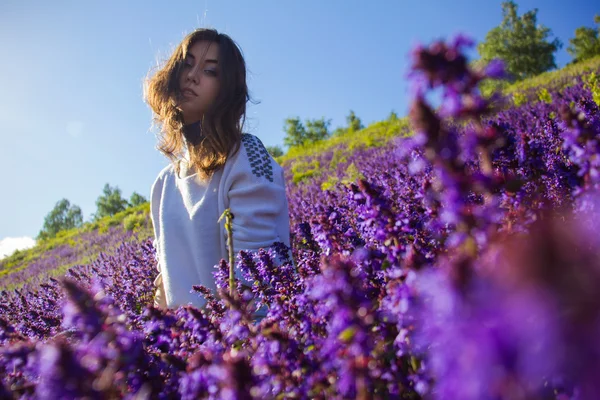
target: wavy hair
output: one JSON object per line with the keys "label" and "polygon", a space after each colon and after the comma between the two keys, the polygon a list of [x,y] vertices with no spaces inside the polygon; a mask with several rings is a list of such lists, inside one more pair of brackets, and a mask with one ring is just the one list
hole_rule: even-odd
{"label": "wavy hair", "polygon": [[[229,155],[237,152],[241,146],[242,130],[246,115],[246,103],[250,100],[246,80],[246,65],[241,51],[236,43],[227,35],[212,29],[197,29],[185,37],[162,67],[152,76],[147,78],[144,83],[144,99],[153,111],[153,124],[160,126],[158,150],[171,160],[178,175],[180,174],[179,160],[184,154],[187,139],[190,163],[198,173],[199,179],[207,178],[224,165]],[[200,129],[193,131],[184,129],[183,113],[176,105],[177,99],[182,96],[178,78],[182,72],[188,49],[195,43],[203,40],[219,44],[218,78],[220,82],[220,89],[215,100],[204,115],[199,124]]]}

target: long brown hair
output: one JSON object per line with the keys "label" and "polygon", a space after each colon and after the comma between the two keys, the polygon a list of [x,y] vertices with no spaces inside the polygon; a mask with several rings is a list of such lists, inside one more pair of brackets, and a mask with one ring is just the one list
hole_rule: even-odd
{"label": "long brown hair", "polygon": [[227,35],[212,29],[197,29],[186,36],[163,66],[152,76],[146,79],[144,86],[144,98],[153,111],[153,123],[160,127],[159,141],[157,147],[173,164],[179,176],[180,170],[178,161],[183,155],[185,151],[183,112],[176,106],[176,99],[180,97],[179,77],[183,67],[188,50],[195,42],[203,40],[219,44],[218,78],[220,82],[220,89],[216,99],[199,123],[199,130],[193,134],[187,133],[190,164],[196,169],[199,178],[207,178],[224,165],[229,153],[235,154],[241,145],[242,127],[245,121],[246,102],[250,99],[246,81],[246,68],[244,58],[237,44]]}

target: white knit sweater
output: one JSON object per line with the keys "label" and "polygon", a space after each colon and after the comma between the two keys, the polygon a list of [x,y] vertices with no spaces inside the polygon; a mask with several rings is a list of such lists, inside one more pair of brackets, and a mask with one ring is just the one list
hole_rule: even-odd
{"label": "white knit sweater", "polygon": [[[213,290],[217,287],[212,273],[221,259],[228,260],[227,234],[225,228],[225,219],[218,223],[219,216],[229,207],[233,215],[233,245],[235,256],[241,250],[255,251],[261,248],[268,248],[278,241],[290,246],[290,225],[283,170],[269,154],[260,140],[254,135],[244,134],[239,151],[228,158],[224,166],[217,171],[204,183],[199,183],[188,169],[185,158],[181,165],[181,176],[178,176],[171,164],[160,172],[151,189],[151,217],[154,228],[159,277],[164,287],[167,307],[172,308],[188,304],[198,307],[205,305],[204,297],[192,291],[192,286],[201,284]],[[236,271],[236,276],[241,279],[240,271]]]}

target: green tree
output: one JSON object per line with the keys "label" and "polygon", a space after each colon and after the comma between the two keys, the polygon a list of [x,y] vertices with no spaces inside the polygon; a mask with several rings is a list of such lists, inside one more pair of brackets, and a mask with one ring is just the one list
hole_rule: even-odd
{"label": "green tree", "polygon": [[129,203],[129,207],[135,207],[142,204],[147,202],[147,199],[141,195],[136,192],[133,192],[130,198]]}
{"label": "green tree", "polygon": [[306,125],[307,140],[312,143],[321,140],[326,139],[329,135],[329,127],[331,123],[331,119],[325,120],[324,117],[320,119],[308,120],[305,121]]}
{"label": "green tree", "polygon": [[352,110],[350,110],[350,114],[346,117],[347,127],[348,125],[348,130],[353,131],[355,132],[364,128],[361,121]]}
{"label": "green tree", "polygon": [[347,128],[339,127],[337,127],[331,134],[331,136],[339,136],[344,134],[347,133]]}
{"label": "green tree", "polygon": [[43,240],[55,237],[59,231],[82,227],[83,219],[81,209],[76,205],[71,205],[68,199],[61,199],[45,218],[42,230],[38,233],[37,240]]}
{"label": "green tree", "polygon": [[569,40],[570,46],[566,49],[573,59],[574,63],[585,60],[600,54],[600,24],[600,15],[594,15],[594,23],[599,26],[596,29],[587,27],[578,27],[575,32],[575,37]]}
{"label": "green tree", "polygon": [[484,41],[476,47],[484,64],[496,58],[504,60],[507,70],[515,80],[521,80],[541,73],[556,67],[554,53],[563,45],[558,38],[548,41],[552,34],[550,29],[537,23],[537,8],[529,11],[519,17],[517,13],[517,5],[512,1],[506,1],[502,3],[503,19],[501,24],[488,32]]}
{"label": "green tree", "polygon": [[280,146],[266,146],[266,148],[270,155],[274,158],[282,156],[284,153]]}
{"label": "green tree", "polygon": [[284,128],[285,134],[284,141],[284,145],[288,146],[288,148],[298,146],[303,144],[306,140],[306,130],[304,126],[298,117],[294,118],[287,118],[285,121]]}
{"label": "green tree", "polygon": [[284,131],[285,131],[284,144],[289,148],[315,142],[329,137],[329,126],[332,120],[325,120],[325,118],[310,120],[305,120],[306,128],[298,117],[294,118],[289,118],[285,120]]}
{"label": "green tree", "polygon": [[122,197],[121,190],[117,187],[111,187],[108,183],[104,186],[103,195],[99,196],[96,201],[97,211],[92,219],[97,220],[107,216],[111,216],[121,211],[125,210],[128,206],[127,200]]}

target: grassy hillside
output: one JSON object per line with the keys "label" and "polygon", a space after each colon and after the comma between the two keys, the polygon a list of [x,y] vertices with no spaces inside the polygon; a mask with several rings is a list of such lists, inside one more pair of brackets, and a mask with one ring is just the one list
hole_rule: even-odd
{"label": "grassy hillside", "polygon": [[107,217],[97,221],[85,223],[82,227],[59,232],[55,238],[39,242],[32,248],[16,252],[0,261],[0,289],[9,290],[20,287],[29,282],[35,281],[38,275],[55,276],[63,275],[68,269],[76,265],[83,265],[88,264],[97,259],[100,253],[110,254],[114,249],[124,242],[144,239],[154,234],[149,214],[149,203],[145,203],[135,207],[129,208],[113,216]]}
{"label": "grassy hillside", "polygon": [[[392,115],[390,118],[372,124],[359,131],[349,131],[342,135],[302,146],[293,147],[284,155],[275,159],[282,165],[291,168],[293,182],[297,183],[315,176],[320,168],[332,166],[321,165],[317,160],[318,156],[330,151],[335,151],[334,160],[343,159],[345,155],[359,148],[383,147],[392,139],[411,134],[410,125],[407,117],[397,118]],[[548,89],[559,91],[576,83],[578,79],[587,79],[591,86],[595,86],[598,93],[598,101],[600,101],[600,91],[598,75],[600,71],[600,55],[584,62],[567,66],[559,70],[544,73],[532,78],[511,84],[500,81],[493,88],[500,90],[508,101],[506,105],[519,105],[526,102],[537,101],[549,101]],[[590,81],[590,75],[594,78]]]}
{"label": "grassy hillside", "polygon": [[503,91],[506,94],[512,94],[542,87],[563,88],[572,85],[578,77],[585,76],[593,72],[597,73],[600,66],[600,55],[576,64],[568,65],[559,70],[547,72],[541,74],[535,77],[506,86]]}

